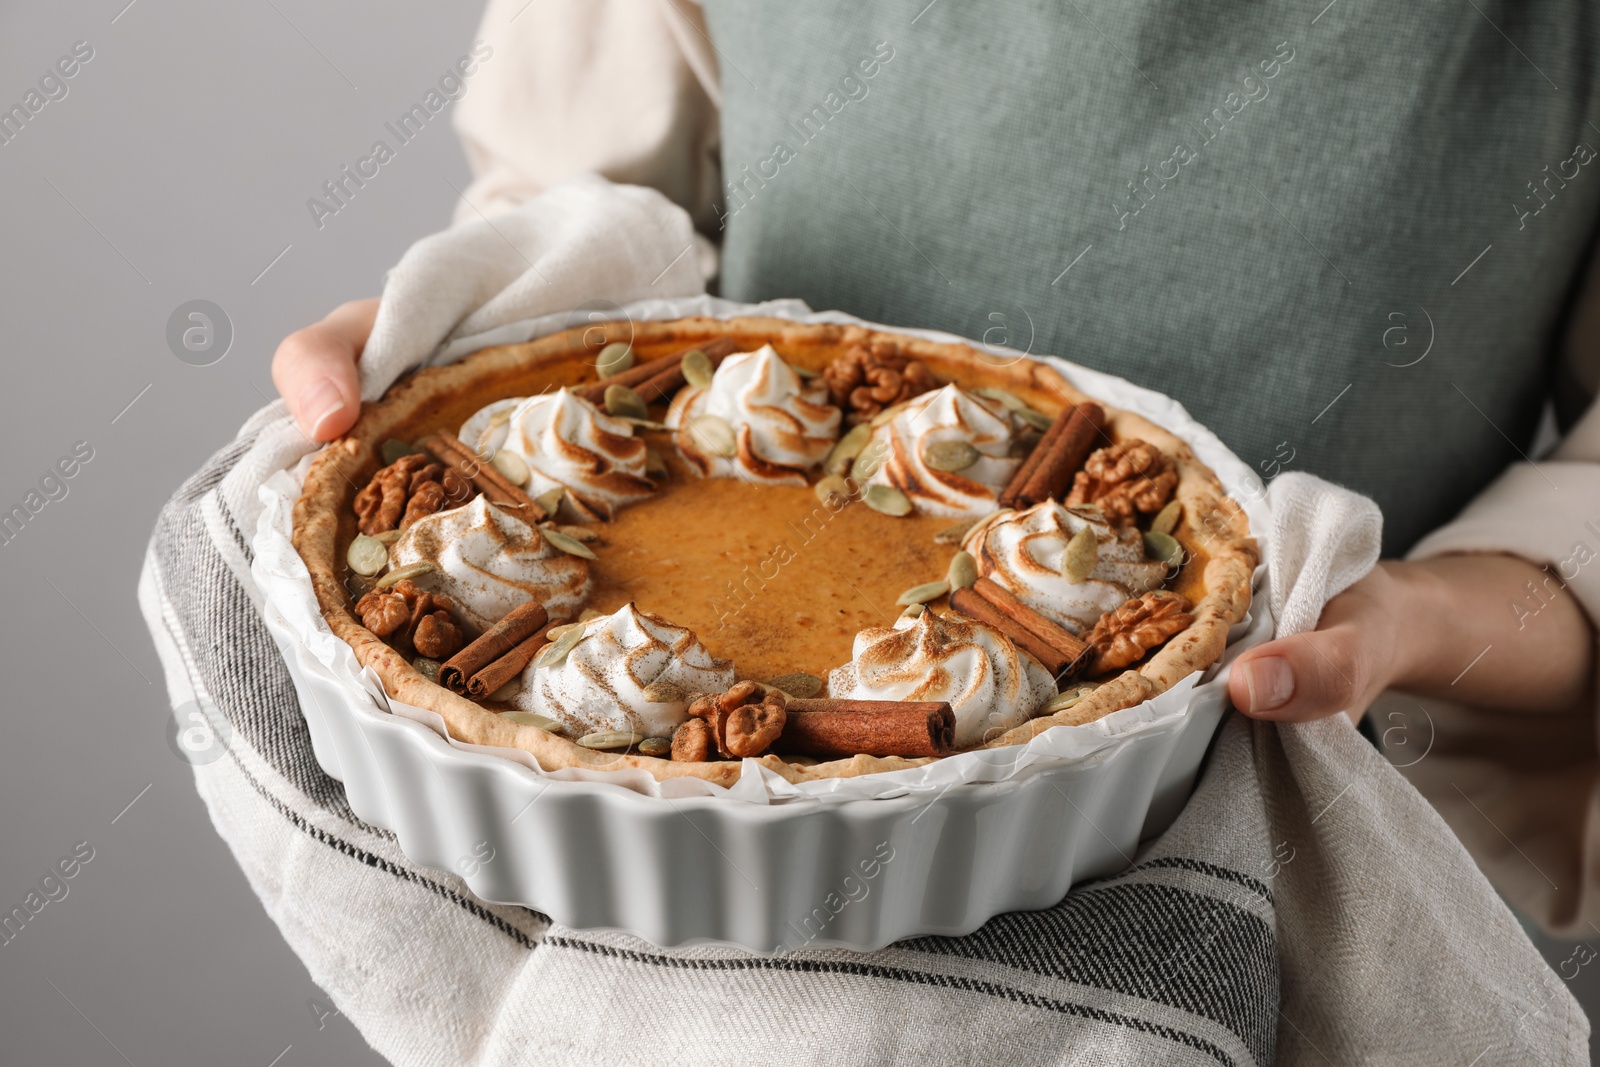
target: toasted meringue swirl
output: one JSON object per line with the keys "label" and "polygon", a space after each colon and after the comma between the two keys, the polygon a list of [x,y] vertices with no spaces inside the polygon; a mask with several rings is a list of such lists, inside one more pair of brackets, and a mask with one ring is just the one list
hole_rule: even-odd
{"label": "toasted meringue swirl", "polygon": [[902,617],[892,629],[872,628],[860,631],[855,638],[852,662],[830,671],[828,691],[835,698],[919,701],[949,701],[955,716],[955,743],[958,748],[978,744],[1030,719],[1057,691],[1050,673],[1031,656],[1017,649],[1007,637],[980,623],[951,615],[939,616],[929,609],[913,620]]}
{"label": "toasted meringue swirl", "polygon": [[[1117,608],[1129,598],[1158,587],[1166,576],[1166,564],[1146,559],[1141,531],[1134,527],[1114,528],[1094,508],[1068,508],[1051,499],[1019,512],[1003,512],[970,531],[963,546],[975,559],[979,574],[996,582],[1029,606],[1075,633],[1086,633],[1103,613]],[[1098,561],[1084,582],[1073,584],[1061,572],[1066,543],[1086,526],[1092,529],[1098,544]]]}
{"label": "toasted meringue swirl", "polygon": [[[681,389],[670,406],[667,424],[680,432],[675,435],[680,454],[705,477],[732,477],[765,484],[805,484],[804,472],[822,461],[837,438],[841,419],[840,409],[828,403],[826,385],[820,380],[804,382],[769,344],[754,352],[731,355],[720,364],[709,387]],[[713,455],[693,431],[692,420],[709,414],[725,421],[734,431],[738,452],[732,456]]]}
{"label": "toasted meringue swirl", "polygon": [[481,455],[490,456],[504,445],[508,435],[510,415],[527,399],[523,397],[514,397],[493,402],[474,413],[460,428],[457,433],[458,440]]}
{"label": "toasted meringue swirl", "polygon": [[[919,513],[957,517],[979,517],[996,509],[998,496],[1022,461],[1010,455],[1014,437],[1011,418],[953,384],[911,399],[890,420],[875,431],[867,454],[883,457],[867,482],[891,485],[905,493]],[[926,450],[937,442],[958,441],[972,445],[980,455],[972,465],[960,471],[940,471],[927,466]]]}
{"label": "toasted meringue swirl", "polygon": [[573,738],[595,731],[630,730],[648,737],[667,737],[686,718],[689,699],[697,692],[722,692],[734,684],[733,662],[713,657],[693,632],[628,604],[610,615],[593,618],[586,623],[583,637],[557,666],[542,668],[531,662],[522,675],[523,688],[513,700],[517,707],[562,722]]}
{"label": "toasted meringue swirl", "polygon": [[645,472],[647,446],[630,424],[608,415],[595,405],[564,388],[556,392],[523,399],[497,401],[476,412],[461,426],[458,436],[463,443],[486,457],[503,448],[523,458],[532,473],[526,491],[535,497],[554,488],[564,488],[579,512],[587,517],[610,518],[619,506],[647,498],[656,488]]}
{"label": "toasted meringue swirl", "polygon": [[576,613],[589,592],[588,561],[556,550],[536,529],[478,496],[468,505],[426,516],[407,530],[389,551],[394,567],[423,561],[434,564],[437,570],[416,580],[420,586],[452,596],[463,619],[482,631],[530,598],[538,599],[552,616],[561,617]]}

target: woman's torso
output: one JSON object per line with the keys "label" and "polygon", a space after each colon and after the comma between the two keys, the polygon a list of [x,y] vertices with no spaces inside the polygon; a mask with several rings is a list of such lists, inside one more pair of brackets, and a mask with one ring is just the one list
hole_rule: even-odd
{"label": "woman's torso", "polygon": [[705,0],[710,34],[721,58],[725,221],[722,292],[739,300],[792,296],[887,323],[938,328],[1111,371],[1179,398],[1264,477],[1303,468],[1375,496],[1386,514],[1385,550],[1395,554],[1447,519],[1526,445],[1537,422],[1554,337],[1588,247],[1600,198],[1600,130],[1592,125],[1594,17],[1576,0],[1517,5],[1420,3],[1400,13],[1341,0],[1320,13],[1295,4],[1187,4],[925,0],[887,5],[805,0],[777,6]]}

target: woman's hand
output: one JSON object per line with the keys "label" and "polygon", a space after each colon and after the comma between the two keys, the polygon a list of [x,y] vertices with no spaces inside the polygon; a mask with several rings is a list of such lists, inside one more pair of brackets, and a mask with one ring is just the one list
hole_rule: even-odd
{"label": "woman's hand", "polygon": [[[1573,709],[1592,696],[1595,639],[1585,614],[1552,573],[1516,557],[1488,554],[1447,556],[1415,563],[1388,561],[1325,605],[1317,630],[1265,643],[1241,655],[1232,668],[1228,691],[1236,707],[1255,718],[1304,722],[1343,711],[1357,721],[1386,687],[1515,712],[1546,712]],[[1529,593],[1530,580],[1543,596]]]}
{"label": "woman's hand", "polygon": [[272,364],[273,381],[303,432],[314,441],[325,442],[341,435],[353,425],[359,413],[359,386],[356,365],[374,324],[379,300],[374,298],[342,304],[321,321],[291,334],[278,345]]}

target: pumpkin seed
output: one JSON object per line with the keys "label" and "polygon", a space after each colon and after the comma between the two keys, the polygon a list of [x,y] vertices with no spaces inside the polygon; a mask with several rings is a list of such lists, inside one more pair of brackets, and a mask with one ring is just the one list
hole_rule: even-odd
{"label": "pumpkin seed", "polygon": [[602,379],[613,376],[629,369],[633,365],[635,357],[630,345],[624,342],[616,342],[603,347],[597,356],[595,365],[598,378]]}
{"label": "pumpkin seed", "polygon": [[376,576],[388,564],[388,551],[386,545],[376,538],[361,533],[352,541],[347,550],[346,559],[352,571],[364,577]]}
{"label": "pumpkin seed", "polygon": [[606,412],[614,416],[643,420],[648,420],[649,414],[648,407],[643,399],[635,390],[620,384],[607,385],[603,395],[603,401]]}
{"label": "pumpkin seed", "polygon": [[870,419],[868,425],[870,429],[877,429],[896,418],[911,401],[906,400],[884,409]]}
{"label": "pumpkin seed", "polygon": [[849,470],[851,463],[861,452],[871,438],[872,430],[869,425],[863,423],[855,426],[841,436],[829,452],[824,462],[824,468],[829,474],[843,475]]}
{"label": "pumpkin seed", "polygon": [[1172,500],[1159,511],[1151,523],[1150,531],[1170,535],[1177,525],[1181,517],[1182,507],[1178,500]]}
{"label": "pumpkin seed", "polygon": [[585,623],[595,618],[601,617],[603,613],[593,608],[585,608],[580,613],[577,621]]}
{"label": "pumpkin seed", "polygon": [[737,453],[737,440],[733,427],[725,419],[713,414],[702,414],[690,420],[688,428],[696,448],[703,453],[713,456],[730,457]]}
{"label": "pumpkin seed", "polygon": [[664,477],[670,472],[660,452],[653,447],[647,447],[645,467],[647,476],[659,478]]}
{"label": "pumpkin seed", "polygon": [[681,702],[685,699],[686,694],[680,685],[669,680],[659,679],[644,687],[642,694],[646,702],[654,703],[672,703]]}
{"label": "pumpkin seed", "polygon": [[789,365],[796,375],[803,380],[810,380],[815,379],[821,376],[819,372],[791,363]]}
{"label": "pumpkin seed", "polygon": [[670,756],[672,747],[671,739],[663,737],[649,737],[640,742],[638,748],[639,755],[661,758]]}
{"label": "pumpkin seed", "polygon": [[1098,540],[1093,529],[1085,525],[1068,541],[1063,556],[1061,570],[1069,584],[1079,584],[1088,579],[1098,562]]}
{"label": "pumpkin seed", "polygon": [[546,637],[549,642],[553,643],[557,641],[567,633],[574,629],[582,629],[584,625],[582,622],[573,622],[552,627],[546,631]]}
{"label": "pumpkin seed", "polygon": [[519,487],[527,483],[531,473],[527,464],[517,453],[502,449],[495,452],[490,464],[503,475],[514,485]]}
{"label": "pumpkin seed", "polygon": [[384,466],[391,465],[405,456],[419,454],[422,450],[411,444],[392,438],[383,441],[380,451]]}
{"label": "pumpkin seed", "polygon": [[1052,714],[1069,709],[1077,704],[1097,687],[1091,685],[1083,685],[1059,693],[1046,704],[1042,714]]}
{"label": "pumpkin seed", "polygon": [[1144,533],[1145,555],[1152,560],[1164,562],[1169,568],[1181,565],[1184,555],[1184,550],[1177,540],[1169,534],[1152,531]]}
{"label": "pumpkin seed", "polygon": [[569,654],[584,637],[584,627],[577,626],[562,634],[559,639],[546,646],[538,653],[533,662],[536,668],[552,669],[560,666]]}
{"label": "pumpkin seed", "polygon": [[584,543],[598,543],[601,539],[599,532],[589,527],[574,525],[557,525],[555,530],[577,541]]}
{"label": "pumpkin seed", "polygon": [[560,733],[564,731],[564,726],[555,720],[530,712],[521,711],[503,712],[502,717],[517,724],[535,727],[553,733]]}
{"label": "pumpkin seed", "polygon": [[374,583],[374,590],[386,589],[402,581],[412,579],[432,572],[437,569],[433,563],[426,561],[420,561],[392,570],[385,574]]}
{"label": "pumpkin seed", "polygon": [[707,355],[701,350],[695,349],[685,354],[681,361],[681,371],[687,384],[696,388],[710,388],[716,370]]}
{"label": "pumpkin seed", "polygon": [[778,676],[767,680],[764,684],[782,691],[787,695],[799,699],[809,699],[820,695],[824,686],[824,679],[808,673],[798,672]]}
{"label": "pumpkin seed", "polygon": [[664,423],[646,418],[638,418],[630,416],[617,416],[622,420],[638,430],[660,432],[672,429]]}
{"label": "pumpkin seed", "polygon": [[412,666],[429,681],[437,684],[441,665],[440,661],[418,655],[412,661]]}
{"label": "pumpkin seed", "polygon": [[398,541],[404,532],[397,529],[373,535],[373,539],[386,546],[392,545]]}
{"label": "pumpkin seed", "polygon": [[956,472],[964,470],[974,465],[982,455],[977,448],[968,442],[960,440],[942,440],[930,444],[924,449],[923,458],[925,464],[934,471],[949,472]]}
{"label": "pumpkin seed", "polygon": [[1029,406],[1015,395],[1003,389],[995,387],[984,387],[973,390],[973,395],[998,401],[1007,409],[1014,412],[1020,412]]}
{"label": "pumpkin seed", "polygon": [[596,750],[614,750],[632,748],[647,739],[643,735],[630,731],[602,731],[584,735],[576,743],[583,747]]}
{"label": "pumpkin seed", "polygon": [[908,605],[916,603],[926,603],[949,593],[951,587],[949,581],[938,581],[920,584],[905,591],[897,598],[896,603],[900,605]]}
{"label": "pumpkin seed", "polygon": [[901,617],[915,619],[920,617],[926,610],[926,605],[921,603],[914,603],[907,606],[901,613]]}
{"label": "pumpkin seed", "polygon": [[975,519],[953,525],[942,530],[935,534],[933,540],[939,544],[959,544],[963,542],[970,531],[982,520]]}
{"label": "pumpkin seed", "polygon": [[851,494],[850,484],[843,476],[836,474],[827,474],[813,486],[816,497],[826,505],[835,496],[848,500]]}
{"label": "pumpkin seed", "polygon": [[555,516],[559,510],[565,490],[561,486],[540,494],[534,498],[547,516]]}
{"label": "pumpkin seed", "polygon": [[507,703],[521,691],[522,685],[520,678],[512,678],[489,696],[488,700],[499,703]]}
{"label": "pumpkin seed", "polygon": [[1053,421],[1051,417],[1031,408],[1023,407],[1015,412],[1018,418],[1022,419],[1027,425],[1042,432],[1048,430]]}
{"label": "pumpkin seed", "polygon": [[900,490],[888,485],[876,484],[867,487],[863,496],[864,502],[874,510],[890,516],[901,517],[911,513],[912,507],[909,498]]}
{"label": "pumpkin seed", "polygon": [[586,559],[593,560],[597,558],[593,551],[580,541],[555,529],[540,526],[540,531],[545,540],[554,547],[565,553]]}
{"label": "pumpkin seed", "polygon": [[974,585],[979,575],[974,557],[966,551],[958,551],[951,559],[947,574],[947,583],[952,590],[966,588]]}
{"label": "pumpkin seed", "polygon": [[890,447],[887,441],[876,437],[865,446],[852,464],[851,475],[858,481],[866,481],[884,464],[890,453]]}

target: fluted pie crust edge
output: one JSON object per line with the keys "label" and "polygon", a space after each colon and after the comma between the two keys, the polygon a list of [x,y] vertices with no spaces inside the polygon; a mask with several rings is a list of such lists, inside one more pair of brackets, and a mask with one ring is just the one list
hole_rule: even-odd
{"label": "fluted pie crust edge", "polygon": [[[453,738],[473,744],[524,750],[546,769],[643,770],[661,781],[690,775],[728,787],[741,776],[740,760],[695,763],[586,749],[561,736],[511,721],[430,681],[358,620],[343,580],[343,550],[354,536],[353,497],[380,466],[379,449],[388,438],[410,439],[421,429],[456,425],[491,400],[594,379],[587,363],[599,326],[591,325],[522,344],[490,347],[449,366],[421,370],[397,381],[380,402],[365,404],[355,427],[316,456],[294,509],[292,541],[309,571],[323,616],[334,633],[351,646],[359,662],[377,672],[391,697],[440,714]],[[1054,726],[1082,724],[1146,701],[1220,658],[1231,626],[1243,619],[1251,599],[1251,578],[1260,555],[1243,511],[1184,441],[1139,416],[1098,401],[1109,415],[1106,431],[1113,440],[1136,438],[1151,442],[1174,460],[1179,479],[1174,495],[1184,510],[1174,535],[1193,557],[1175,586],[1192,600],[1194,622],[1147,659],[1106,681],[1072,708],[1019,725],[981,747],[993,749],[1022,743]],[[745,352],[769,343],[795,365],[818,371],[845,348],[874,336],[890,336],[901,350],[926,363],[936,377],[969,388],[1001,386],[1051,416],[1065,403],[1089,400],[1052,367],[1029,358],[999,366],[967,345],[934,342],[851,325],[802,325],[779,319],[749,317],[731,319],[691,318],[662,322],[604,324],[608,340],[630,340],[642,360],[728,336]],[[768,754],[758,761],[793,783],[912,768],[932,759],[859,756],[806,765]]]}

